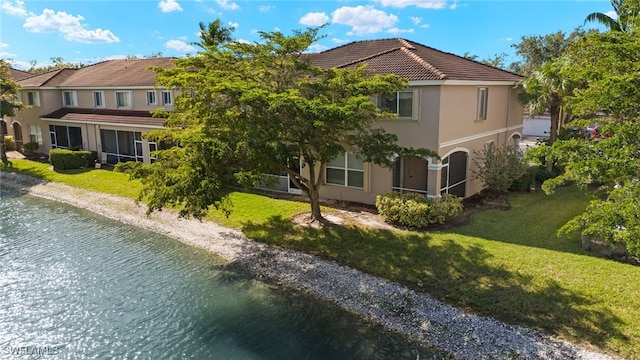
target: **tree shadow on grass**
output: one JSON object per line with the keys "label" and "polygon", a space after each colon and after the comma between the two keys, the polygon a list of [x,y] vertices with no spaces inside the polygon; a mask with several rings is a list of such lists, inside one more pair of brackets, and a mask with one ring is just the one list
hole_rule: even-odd
{"label": "tree shadow on grass", "polygon": [[488,316],[510,323],[534,328],[549,334],[580,342],[586,342],[605,348],[608,342],[628,342],[628,337],[623,332],[624,322],[610,310],[600,300],[564,287],[555,280],[512,271],[504,266],[493,262],[493,255],[481,245],[464,243],[446,238],[434,238],[428,234],[424,234],[334,225],[319,229],[296,226],[288,219],[273,216],[268,222],[261,224],[246,222],[242,229],[248,237],[261,242],[314,254],[353,268],[397,282],[450,304],[481,315]]}

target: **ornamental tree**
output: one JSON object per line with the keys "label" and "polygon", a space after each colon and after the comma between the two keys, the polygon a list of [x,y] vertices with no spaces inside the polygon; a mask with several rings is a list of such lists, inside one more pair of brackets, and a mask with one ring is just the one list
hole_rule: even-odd
{"label": "ornamental tree", "polygon": [[[265,179],[264,174],[284,172],[310,199],[312,220],[322,222],[319,191],[324,182],[326,163],[348,151],[362,160],[391,168],[393,155],[408,155],[437,156],[433,151],[408,149],[396,145],[397,137],[376,126],[376,119],[385,116],[371,100],[372,96],[402,90],[408,87],[407,80],[394,75],[370,75],[364,66],[351,70],[319,68],[311,65],[305,52],[318,38],[319,28],[310,28],[287,37],[280,32],[260,33],[262,41],[250,44],[232,41],[209,44],[198,55],[176,60],[173,68],[156,68],[158,85],[178,90],[174,110],[169,113],[165,130],[152,132],[149,137],[155,140],[176,143],[176,147],[158,152],[156,161],[149,165],[135,165],[131,172],[134,178],[142,179],[144,186],[141,196],[149,200],[149,212],[170,204],[183,206],[182,215],[203,216],[210,205],[228,211],[227,195],[239,183],[246,186],[255,186]],[[303,172],[291,164],[299,159]]]}
{"label": "ornamental tree", "polygon": [[596,185],[601,190],[584,213],[571,220],[560,232],[578,231],[583,235],[594,235],[610,242],[625,242],[630,253],[640,257],[640,223],[638,216],[640,212],[640,116],[640,58],[640,40],[635,36],[637,29],[629,32],[592,33],[577,41],[567,53],[567,66],[563,69],[564,75],[576,85],[572,96],[568,97],[567,104],[573,113],[587,119],[598,111],[608,116],[590,120],[602,126],[603,139],[597,141],[581,139],[560,140],[553,144],[550,156],[565,166],[565,173],[558,177],[544,183],[544,190],[551,193],[554,187],[568,180],[574,180],[581,186]]}
{"label": "ornamental tree", "polygon": [[[3,121],[5,116],[10,117],[15,116],[15,111],[22,108],[23,106],[19,99],[20,91],[20,87],[16,82],[11,79],[10,68],[8,63],[4,60],[0,59],[0,120]],[[5,135],[2,127],[0,127],[0,157],[3,164],[5,165],[9,164],[4,145],[4,137]]]}

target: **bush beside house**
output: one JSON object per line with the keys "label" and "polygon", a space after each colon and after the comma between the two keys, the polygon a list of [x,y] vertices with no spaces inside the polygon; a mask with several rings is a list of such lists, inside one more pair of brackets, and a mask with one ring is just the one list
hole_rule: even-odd
{"label": "bush beside house", "polygon": [[53,165],[54,169],[63,170],[78,169],[88,167],[92,167],[97,159],[97,152],[93,151],[75,151],[64,149],[52,149],[49,153],[49,162]]}
{"label": "bush beside house", "polygon": [[422,194],[409,192],[405,193],[391,192],[386,194],[377,196],[376,201],[376,207],[380,215],[384,216],[388,221],[411,227],[420,228],[435,224],[443,224],[463,211],[462,198],[457,197],[446,193],[442,197],[430,198]]}
{"label": "bush beside house", "polygon": [[4,144],[4,147],[5,151],[12,151],[16,149],[16,145],[13,136],[9,135],[5,135],[3,140]]}

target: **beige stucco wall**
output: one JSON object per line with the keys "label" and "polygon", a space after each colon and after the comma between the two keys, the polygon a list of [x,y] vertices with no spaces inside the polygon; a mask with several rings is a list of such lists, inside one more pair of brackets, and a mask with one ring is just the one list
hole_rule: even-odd
{"label": "beige stucco wall", "polygon": [[[500,85],[482,86],[489,88],[487,120],[476,120],[477,85],[434,85],[413,88],[419,99],[419,116],[418,120],[393,119],[380,121],[378,125],[398,136],[400,145],[414,148],[424,147],[436,151],[443,158],[456,151],[468,152],[466,196],[472,195],[482,190],[482,184],[473,178],[474,152],[482,149],[486,143],[491,141],[500,145],[510,141],[514,134],[521,135],[523,108],[517,100],[518,89],[514,89],[512,85]],[[393,179],[391,170],[371,164],[365,164],[365,189],[356,189],[340,186],[324,185],[320,195],[325,198],[374,204],[376,195],[391,191]],[[439,161],[435,160],[429,167],[428,178],[428,191],[432,196],[440,193],[441,181]]]}
{"label": "beige stucco wall", "polygon": [[[40,125],[43,142],[39,152],[46,154],[51,148],[51,141],[49,131],[49,124],[68,126],[80,127],[82,132],[83,148],[88,150],[101,151],[99,128],[114,130],[129,131],[150,132],[151,128],[134,127],[118,125],[100,125],[58,121],[44,121],[40,118],[62,107],[62,89],[39,89],[23,88],[21,96],[23,103],[27,104],[27,91],[39,91],[40,106],[33,106],[18,111],[15,117],[7,122],[9,134],[13,135],[11,126],[14,121],[21,124],[24,143],[29,142],[29,125]],[[94,108],[93,91],[104,91],[105,109],[115,109],[115,89],[106,89],[65,89],[71,91],[75,91],[79,108]],[[146,89],[122,89],[122,91],[131,91],[133,98],[133,110],[151,111],[159,106],[151,106],[146,104],[146,90],[156,91],[158,102],[161,103],[161,92],[152,88]],[[148,147],[145,139],[143,146],[145,158],[148,162]],[[166,106],[165,109],[170,110],[173,106]]]}

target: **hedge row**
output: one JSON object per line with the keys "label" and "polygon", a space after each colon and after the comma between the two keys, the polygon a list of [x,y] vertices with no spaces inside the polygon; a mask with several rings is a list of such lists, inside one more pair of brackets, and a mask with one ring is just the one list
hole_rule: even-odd
{"label": "hedge row", "polygon": [[97,159],[97,152],[93,151],[75,151],[64,149],[52,149],[49,153],[49,162],[53,165],[54,169],[62,170],[77,169],[88,167],[93,167],[95,162]]}
{"label": "hedge row", "polygon": [[429,198],[423,194],[407,192],[409,193],[390,192],[376,197],[376,206],[379,214],[385,217],[388,221],[398,223],[406,226],[419,228],[426,227],[433,224],[442,224],[456,216],[463,210],[462,199],[458,197],[448,194],[435,198]]}

